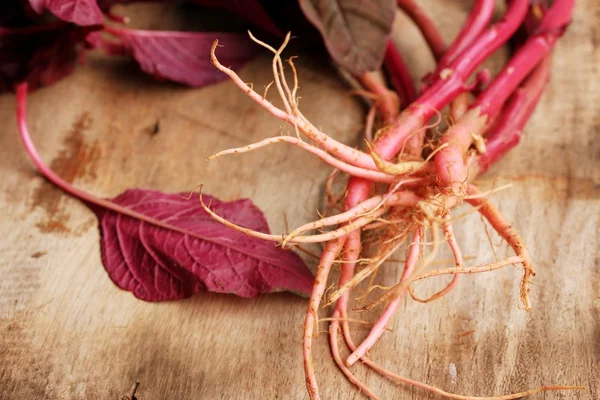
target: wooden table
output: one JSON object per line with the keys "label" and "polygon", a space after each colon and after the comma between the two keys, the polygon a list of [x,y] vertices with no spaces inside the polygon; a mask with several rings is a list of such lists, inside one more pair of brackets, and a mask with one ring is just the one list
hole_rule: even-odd
{"label": "wooden table", "polygon": [[[0,399],[121,399],[130,395],[137,381],[137,399],[306,399],[300,342],[306,299],[289,294],[268,295],[249,300],[226,295],[201,294],[184,301],[153,304],[140,301],[113,286],[101,264],[95,217],[86,207],[46,182],[34,169],[21,146],[15,125],[13,94],[0,96],[0,118],[5,127],[0,138],[1,203],[0,253]],[[380,343],[369,353],[372,359],[395,372],[461,394],[498,395],[549,384],[584,385],[588,391],[539,394],[540,399],[600,399],[600,282],[599,261],[600,207],[600,7],[595,0],[579,0],[573,24],[554,52],[552,82],[527,128],[522,144],[487,174],[487,183],[512,182],[515,186],[492,197],[528,241],[538,273],[532,290],[533,312],[519,310],[518,288],[521,272],[518,267],[465,278],[450,296],[426,306],[407,300]],[[205,158],[216,151],[278,134],[283,124],[268,115],[229,82],[194,90],[153,81],[129,61],[93,55],[70,78],[30,95],[29,119],[35,143],[52,168],[70,183],[108,198],[129,188],[144,187],[170,192],[190,190],[203,181],[208,192],[225,200],[248,196],[265,212],[274,233],[285,230],[283,212],[292,227],[314,219],[329,169],[308,154],[283,144],[231,158],[205,162]],[[303,113],[315,124],[342,142],[358,145],[365,109],[327,63],[316,56],[302,54],[299,61]],[[325,399],[363,398],[336,370],[323,333],[314,349],[317,374]],[[457,235],[472,265],[494,259],[480,219],[473,213],[456,224]],[[396,36],[416,78],[433,65],[418,36],[403,17],[397,23]],[[356,374],[384,399],[435,398],[420,390],[393,384],[357,365]],[[431,11],[446,37],[456,34],[468,8],[455,2],[443,12],[430,0]],[[270,58],[265,54],[248,64],[240,74],[260,87],[270,81]],[[379,282],[388,284],[399,278],[399,264],[387,264]],[[497,237],[491,237],[499,257],[509,252]],[[499,51],[488,65],[496,69],[506,52]],[[443,283],[434,281],[417,287],[425,293]],[[356,337],[367,333],[356,327]],[[316,261],[306,258],[313,269]]]}

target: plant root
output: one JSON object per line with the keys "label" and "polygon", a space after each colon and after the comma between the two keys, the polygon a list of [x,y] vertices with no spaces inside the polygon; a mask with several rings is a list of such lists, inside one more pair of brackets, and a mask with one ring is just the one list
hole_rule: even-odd
{"label": "plant root", "polygon": [[[386,309],[371,330],[368,336],[346,360],[346,365],[351,366],[365,355],[368,350],[373,346],[386,329],[387,325],[397,310],[400,304],[401,298],[399,297],[389,303]],[[413,235],[412,242],[410,246],[401,281],[408,279],[414,272],[420,251],[421,232],[421,228],[418,228]]]}
{"label": "plant root", "polygon": [[337,159],[325,151],[305,142],[298,137],[286,136],[283,135],[265,139],[259,142],[241,147],[224,150],[209,157],[207,160],[212,160],[218,157],[229,154],[238,154],[248,152],[271,144],[280,143],[289,143],[299,147],[315,155],[334,168],[338,169],[351,175],[378,182],[385,183],[391,183],[395,180],[394,176],[379,171],[375,168],[365,168],[356,166]]}
{"label": "plant root", "polygon": [[[319,130],[306,119],[297,109],[292,112],[289,101],[280,89],[280,94],[282,100],[286,106],[286,111],[280,109],[272,104],[262,96],[253,90],[231,69],[221,64],[218,60],[215,53],[218,43],[216,39],[211,48],[211,62],[218,69],[226,74],[236,85],[253,100],[274,116],[288,123],[311,140],[315,141],[327,151],[349,164],[368,169],[374,166],[373,162],[370,156],[361,151],[355,149],[337,141]],[[278,72],[273,72],[276,79],[276,83],[280,81]],[[280,58],[276,50],[274,60]],[[269,46],[268,48],[273,51],[274,49]],[[281,81],[285,82],[285,78]],[[290,107],[288,112],[287,107]]]}
{"label": "plant root", "polygon": [[313,365],[312,354],[312,338],[316,337],[315,330],[318,323],[318,311],[321,299],[325,290],[327,281],[332,264],[340,252],[345,242],[345,237],[328,242],[325,248],[315,277],[315,281],[304,323],[303,346],[304,365],[307,389],[312,398],[320,399],[319,392]]}
{"label": "plant root", "polygon": [[[460,269],[463,264],[463,256],[453,231],[451,220],[450,211],[444,217],[443,229],[450,248],[453,254],[455,266]],[[418,302],[424,303],[428,303],[442,297],[450,292],[458,283],[460,275],[455,273],[451,281],[445,288],[426,299],[421,299],[415,296],[409,285],[408,290],[412,299]]]}
{"label": "plant root", "polygon": [[[521,282],[520,297],[525,310],[530,312],[531,306],[529,295],[530,290],[529,286],[531,278],[536,275],[532,265],[528,250],[520,236],[512,226],[503,216],[498,209],[494,206],[485,198],[475,197],[466,200],[474,207],[478,207],[479,212],[490,224],[494,229],[511,247],[518,257],[519,256],[524,269],[523,277]],[[479,190],[473,185],[469,185],[468,190],[469,195],[479,195]]]}

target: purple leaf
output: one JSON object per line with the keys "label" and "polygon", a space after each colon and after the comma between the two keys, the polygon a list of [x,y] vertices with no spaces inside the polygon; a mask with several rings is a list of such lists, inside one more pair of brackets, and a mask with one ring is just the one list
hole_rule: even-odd
{"label": "purple leaf", "polygon": [[45,8],[57,17],[65,21],[74,23],[81,26],[103,25],[103,19],[102,13],[98,5],[96,0],[29,0],[30,5],[36,12],[41,14]]}
{"label": "purple leaf", "polygon": [[[201,87],[227,78],[210,64],[209,53],[213,41],[218,38],[225,47],[223,51],[224,61],[235,70],[261,51],[260,47],[253,44],[245,34],[231,33],[155,31],[140,30],[103,26],[102,10],[108,11],[113,3],[127,3],[131,0],[28,0],[32,8],[40,14],[45,8],[64,21],[84,26],[90,25],[95,29],[102,29],[118,37],[119,42],[109,41],[103,38],[99,32],[90,32],[86,39],[86,44],[90,47],[99,47],[109,54],[132,56],[138,63],[142,70],[159,80],[169,80],[195,87]],[[9,56],[31,59],[36,63],[33,79],[29,79],[14,64],[25,64],[30,70],[35,68],[20,59],[16,61],[10,60],[0,67],[0,73],[11,77],[2,79],[5,83],[0,83],[5,90],[17,80],[30,82],[32,88],[43,84],[52,83],[72,71],[76,44],[82,43],[82,35],[72,35],[55,40],[50,36],[40,35],[42,39],[49,43],[38,43],[33,40],[19,41],[10,49]],[[276,34],[280,32],[257,0],[237,1],[223,3],[211,0],[189,0],[201,5],[220,7],[230,11],[242,14],[245,19],[262,26],[264,30]],[[88,33],[91,29],[72,27],[68,28],[68,24],[64,24],[66,30]],[[0,40],[0,53],[7,47]],[[156,0],[167,2],[176,2],[172,0]],[[45,81],[37,84],[36,79]],[[8,56],[0,54],[0,58]],[[29,48],[31,54],[26,54]]]}
{"label": "purple leaf", "polygon": [[375,70],[381,65],[385,49],[391,30],[395,15],[396,5],[394,0],[334,0],[330,1],[308,0],[299,0],[300,5],[306,17],[321,33],[326,46],[332,58],[349,72],[356,76],[362,75],[366,72]]}
{"label": "purple leaf", "polygon": [[[296,253],[282,249],[274,243],[254,238],[233,230],[217,222],[204,211],[197,198],[186,200],[189,194],[167,194],[156,191],[135,189],[127,191],[110,201],[181,229],[188,233],[165,229],[106,209],[93,207],[100,221],[102,252],[103,262],[112,280],[121,288],[133,292],[136,297],[149,301],[157,301],[184,298],[201,291],[235,294],[242,297],[254,297],[262,293],[289,291],[308,294],[312,285],[312,276]],[[214,212],[239,225],[269,234],[268,226],[262,212],[247,199],[230,202],[222,202],[209,196],[204,196],[204,200]]]}
{"label": "purple leaf", "polygon": [[0,91],[12,90],[14,85],[19,82],[27,82],[33,88],[49,85],[71,73],[78,58],[80,46],[89,29],[84,28],[58,21],[44,25],[25,25],[20,27],[0,28]]}
{"label": "purple leaf", "polygon": [[[219,8],[235,14],[243,20],[261,29],[266,32],[280,37],[284,36],[281,31],[271,18],[259,0],[149,0],[151,1],[165,3],[173,3],[180,2],[196,4],[200,6],[215,8]],[[101,10],[108,11],[112,5],[119,3],[121,4],[137,2],[141,0],[96,0]]]}
{"label": "purple leaf", "polygon": [[[21,136],[28,153],[40,171],[46,178],[69,194],[86,203],[97,214],[101,236],[102,261],[113,282],[121,288],[132,292],[138,298],[149,301],[158,301],[180,299],[201,291],[235,294],[242,297],[253,297],[263,293],[287,291],[308,295],[311,290],[313,278],[309,270],[295,253],[280,248],[273,243],[252,237],[224,226],[210,217],[197,199],[186,200],[181,194],[167,194],[156,191],[139,189],[129,190],[111,200],[101,199],[74,187],[59,177],[44,164],[31,141],[26,121],[27,84],[20,84],[17,90],[17,119]],[[268,225],[261,211],[248,200],[222,202],[214,198],[209,198],[211,210],[239,225],[268,233]]]}
{"label": "purple leaf", "polygon": [[[220,53],[224,64],[236,69],[260,52],[261,48],[250,41],[247,34],[236,33],[192,32],[153,31],[106,27],[106,31],[116,36],[120,39],[124,54],[129,54],[138,62],[142,70],[158,79],[166,79],[196,87],[203,86],[227,78],[210,63],[210,49],[215,39],[219,39],[219,43],[224,46]],[[111,51],[115,52],[112,42],[99,43],[99,47],[106,47],[108,43],[113,46]]]}

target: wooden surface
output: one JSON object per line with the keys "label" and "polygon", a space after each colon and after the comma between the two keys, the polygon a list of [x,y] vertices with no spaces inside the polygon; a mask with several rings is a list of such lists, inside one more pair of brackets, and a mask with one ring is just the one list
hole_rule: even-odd
{"label": "wooden surface", "polygon": [[[306,300],[289,294],[270,295],[251,300],[205,293],[184,301],[158,304],[145,303],[114,287],[101,265],[95,217],[85,206],[54,188],[37,174],[20,145],[15,125],[13,95],[0,96],[0,120],[5,128],[0,136],[0,204],[2,211],[0,232],[0,399],[122,399],[138,381],[137,399],[306,399],[300,343]],[[461,394],[497,395],[547,384],[584,385],[587,392],[539,394],[540,399],[600,399],[600,275],[598,262],[600,227],[600,7],[595,0],[578,1],[574,22],[554,53],[552,82],[528,127],[522,144],[486,176],[488,187],[497,177],[515,186],[494,196],[494,201],[526,238],[538,272],[532,291],[533,312],[519,310],[518,287],[521,270],[514,268],[464,278],[457,289],[444,299],[424,306],[407,300],[382,340],[370,353],[371,358],[397,373]],[[282,144],[248,154],[206,163],[204,158],[219,150],[279,134],[282,124],[265,113],[228,82],[197,90],[157,83],[139,73],[131,62],[94,55],[68,79],[31,95],[29,117],[33,138],[41,153],[56,172],[79,187],[109,198],[133,186],[184,192],[203,182],[208,192],[223,199],[250,197],[265,212],[274,232],[284,231],[283,212],[292,227],[313,219],[329,169],[308,154]],[[302,53],[299,62],[303,113],[326,132],[347,143],[357,144],[365,110],[325,61]],[[324,399],[363,398],[336,370],[323,333],[314,349],[315,364]],[[480,219],[473,214],[456,224],[457,235],[472,264],[494,259]],[[411,26],[395,33],[416,77],[431,67],[431,60]],[[357,366],[357,374],[385,399],[437,398],[409,387],[394,385]],[[429,8],[447,38],[456,33],[468,7],[457,1],[449,2],[444,12],[432,1]],[[259,88],[271,80],[267,55],[252,61],[240,74]],[[399,278],[399,264],[387,264],[379,280],[388,284]],[[429,293],[444,282],[437,281],[417,286],[419,293]],[[508,251],[497,237],[492,237],[500,257]],[[497,65],[506,53],[500,50],[490,65]],[[354,331],[357,337],[367,332],[359,327]]]}

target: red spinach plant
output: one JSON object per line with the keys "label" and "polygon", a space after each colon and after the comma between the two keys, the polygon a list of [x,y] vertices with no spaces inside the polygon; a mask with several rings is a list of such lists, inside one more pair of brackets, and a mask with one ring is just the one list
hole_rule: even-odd
{"label": "red spinach plant", "polygon": [[[272,66],[275,86],[284,108],[279,108],[251,89],[236,73],[219,61],[216,41],[212,49],[212,61],[217,68],[229,76],[239,88],[271,114],[293,126],[297,135],[270,138],[244,147],[222,151],[213,157],[249,151],[274,143],[286,142],[300,147],[316,155],[339,172],[350,175],[339,214],[327,216],[299,227],[283,238],[242,228],[205,206],[205,210],[223,224],[257,238],[281,242],[282,247],[303,243],[324,243],[304,324],[303,351],[307,389],[311,399],[320,399],[320,394],[314,370],[312,348],[317,329],[319,309],[332,265],[340,259],[341,273],[338,287],[327,296],[326,304],[334,305],[329,332],[331,350],[338,367],[354,385],[371,398],[379,398],[349,370],[358,360],[392,380],[413,385],[437,394],[456,399],[482,398],[452,394],[432,386],[401,377],[380,367],[366,357],[366,352],[379,340],[407,292],[417,302],[427,303],[443,297],[456,288],[461,275],[497,270],[507,265],[520,264],[524,270],[519,293],[524,310],[531,310],[530,283],[535,274],[531,257],[523,240],[510,223],[476,186],[472,181],[518,143],[524,126],[538,103],[549,78],[552,49],[569,23],[574,0],[556,0],[550,7],[544,1],[511,0],[501,20],[491,25],[494,0],[477,0],[457,39],[447,48],[433,24],[412,0],[398,0],[397,5],[411,17],[423,33],[437,62],[436,69],[425,77],[419,95],[412,85],[402,58],[393,43],[386,44],[383,61],[395,90],[391,91],[368,69],[348,70],[362,86],[366,96],[374,101],[366,122],[366,149],[362,151],[339,142],[316,127],[299,111],[297,75],[292,59],[287,60],[293,76],[293,85],[288,84],[281,55],[290,38],[289,34],[277,50],[250,35],[257,42],[274,53]],[[385,261],[408,241],[402,279],[359,310],[367,310],[382,304],[387,305],[363,342],[356,346],[350,331],[347,309],[351,290],[364,280],[374,275]],[[455,209],[465,202],[471,205],[513,249],[515,255],[490,264],[468,267],[452,228],[456,218]],[[487,70],[476,72],[486,58],[512,38],[515,44],[514,52],[500,73],[492,78]],[[336,24],[336,15],[318,7],[322,2],[300,1],[308,15],[328,40],[326,27]],[[425,298],[417,296],[412,287],[413,282],[443,275],[452,277],[444,289]],[[430,269],[441,246],[445,241],[454,255],[455,268]],[[441,135],[435,135],[429,122],[448,105],[452,122]],[[496,399],[514,399],[542,391],[576,389],[565,386],[545,386],[524,392],[489,398]],[[362,240],[372,231],[377,231],[376,253],[362,255]],[[345,360],[341,359],[337,337],[340,331],[351,353]],[[374,116],[378,111],[383,126],[373,135]],[[370,19],[381,25],[386,23],[375,11],[369,8]],[[365,264],[359,271],[354,271],[358,263]],[[366,293],[382,287],[371,286]],[[313,230],[322,230],[317,234],[308,234]]]}
{"label": "red spinach plant", "polygon": [[[277,49],[249,35],[257,43],[273,53],[274,86],[284,105],[278,109],[261,94],[254,92],[234,71],[257,52],[245,44],[248,39],[239,33],[149,32],[104,24],[104,18],[123,24],[127,20],[109,12],[116,0],[32,0],[7,2],[10,12],[0,22],[0,55],[11,62],[1,69],[1,89],[8,90],[17,82],[18,123],[26,149],[44,177],[90,206],[98,217],[102,234],[102,258],[113,281],[144,300],[165,300],[185,297],[202,290],[233,293],[247,297],[266,292],[285,290],[311,294],[304,325],[303,348],[307,387],[311,400],[320,398],[313,366],[312,343],[318,320],[318,311],[332,265],[341,257],[341,275],[338,288],[328,295],[327,304],[335,304],[330,326],[330,343],[335,362],[348,379],[370,398],[378,397],[349,370],[359,360],[382,375],[454,399],[474,399],[401,377],[382,368],[364,356],[381,336],[406,293],[419,302],[428,303],[452,292],[461,275],[495,270],[514,263],[524,266],[520,295],[525,310],[530,310],[529,284],[535,273],[526,245],[512,226],[475,186],[472,181],[515,146],[549,79],[551,50],[569,23],[574,0],[557,0],[549,7],[544,1],[510,0],[504,18],[492,25],[493,0],[477,0],[458,37],[447,47],[430,18],[411,0],[330,1],[299,0],[300,9],[319,32],[332,59],[362,87],[362,93],[373,103],[366,117],[365,151],[349,147],[316,128],[299,110],[297,73],[292,59],[288,60],[295,84],[288,85],[281,55],[291,37],[280,33],[292,26],[299,35],[313,36],[304,18],[294,19],[279,2],[251,0],[226,2],[191,0],[200,5],[221,7],[236,13],[271,38],[283,37],[283,44]],[[147,74],[198,87],[228,76],[240,89],[274,116],[292,125],[298,136],[279,136],[240,148],[223,151],[212,157],[248,151],[273,143],[286,142],[309,151],[349,177],[341,213],[310,222],[284,236],[270,234],[262,213],[247,200],[225,203],[201,194],[201,204],[186,201],[182,195],[170,195],[148,190],[130,190],[112,200],[101,199],[74,188],[48,169],[36,152],[28,132],[25,117],[27,85],[35,87],[54,82],[70,72],[83,46],[102,49],[109,54],[132,55]],[[407,253],[402,279],[362,309],[388,304],[364,341],[356,346],[350,331],[347,308],[352,288],[376,273],[381,264],[408,241]],[[454,209],[465,202],[474,207],[512,248],[516,255],[488,265],[467,266],[453,231]],[[408,15],[422,32],[438,64],[424,79],[419,92],[415,89],[402,56],[389,37],[397,6]],[[325,244],[315,280],[298,257],[284,248],[303,243]],[[490,54],[512,39],[514,53],[501,72],[492,79],[487,70],[476,71]],[[414,282],[443,274],[452,277],[445,289],[424,299],[417,296],[411,286]],[[442,243],[446,241],[454,256],[455,268],[430,270]],[[435,135],[429,122],[448,106],[453,123],[442,135]],[[363,235],[377,231],[376,255],[361,259]],[[513,399],[541,391],[575,389],[567,386],[548,386],[492,399]],[[340,331],[352,354],[342,361],[337,337]],[[381,62],[393,90],[384,85],[378,73]],[[59,20],[35,16],[45,9]],[[368,260],[362,270],[354,272],[359,260]],[[382,127],[375,132],[377,113]],[[216,58],[217,42],[224,46]],[[218,71],[208,67],[211,60]],[[323,233],[308,234],[317,228]],[[268,241],[282,243],[278,248]]]}

